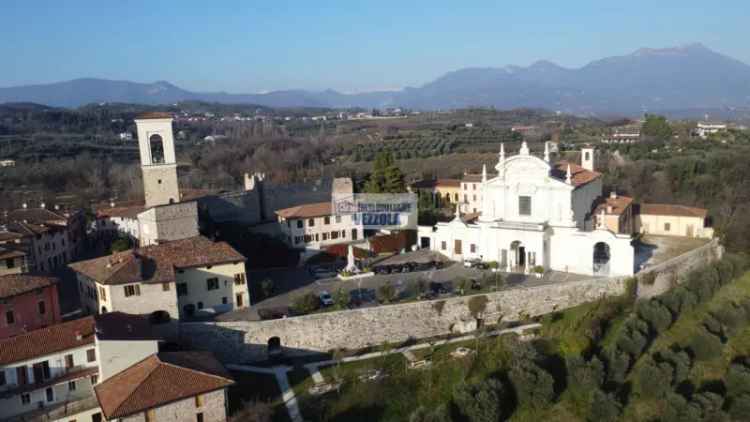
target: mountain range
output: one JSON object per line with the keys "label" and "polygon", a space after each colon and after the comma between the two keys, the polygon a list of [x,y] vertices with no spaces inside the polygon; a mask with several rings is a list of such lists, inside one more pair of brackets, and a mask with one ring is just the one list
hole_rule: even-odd
{"label": "mountain range", "polygon": [[576,114],[590,114],[641,113],[646,111],[675,110],[750,109],[750,66],[699,44],[659,49],[644,48],[627,55],[604,58],[575,69],[562,67],[549,61],[538,61],[526,67],[512,65],[496,68],[466,68],[451,72],[419,87],[408,87],[401,90],[346,94],[331,90],[319,91],[293,90],[275,91],[259,94],[234,94],[223,92],[191,92],[164,81],[145,83],[88,78],[48,84],[0,88],[0,102],[31,102],[60,107],[77,107],[88,103],[117,102],[148,104],[169,104],[189,100],[225,103],[243,103],[277,107],[326,107],[335,108],[362,107],[366,108],[401,107],[424,110],[463,108],[474,106],[494,107],[503,109],[523,107],[542,108]]}

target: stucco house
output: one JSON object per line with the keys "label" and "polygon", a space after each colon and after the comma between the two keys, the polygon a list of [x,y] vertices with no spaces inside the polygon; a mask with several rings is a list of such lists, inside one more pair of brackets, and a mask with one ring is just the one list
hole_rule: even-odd
{"label": "stucco house", "polygon": [[135,314],[148,314],[158,311],[166,311],[173,319],[186,319],[203,314],[215,314],[249,306],[249,293],[245,269],[245,257],[225,242],[214,242],[202,236],[189,238],[115,253],[111,255],[70,264],[77,276],[83,307],[86,312],[95,314],[116,311]]}
{"label": "stucco house", "polygon": [[10,337],[55,324],[61,322],[61,316],[57,286],[59,281],[56,277],[42,275],[22,274],[8,274],[0,277],[0,338]]}
{"label": "stucco house", "polygon": [[702,238],[712,238],[714,233],[708,218],[708,213],[706,209],[681,205],[667,204],[656,204],[642,203],[639,207],[635,220],[636,232],[647,234],[670,236],[680,236]]}
{"label": "stucco house", "polygon": [[506,158],[502,145],[495,169],[498,174],[490,179],[484,166],[481,179],[481,213],[478,217],[466,218],[460,214],[460,207],[456,206],[456,216],[451,222],[439,223],[433,227],[418,227],[419,243],[456,260],[475,259],[498,262],[499,267],[507,271],[529,272],[536,268],[592,275],[631,275],[634,271],[634,251],[629,234],[612,231],[602,221],[594,226],[592,216],[602,196],[602,175],[594,170],[594,149],[584,148],[581,154],[581,164],[563,161],[551,164],[547,143],[543,157],[532,156],[525,141],[517,155]]}
{"label": "stucco house", "polygon": [[444,179],[421,180],[411,184],[408,188],[410,192],[421,194],[431,195],[432,200],[436,203],[446,204],[447,203],[454,204],[461,201],[460,196],[462,192],[461,185],[461,180],[442,178]]}

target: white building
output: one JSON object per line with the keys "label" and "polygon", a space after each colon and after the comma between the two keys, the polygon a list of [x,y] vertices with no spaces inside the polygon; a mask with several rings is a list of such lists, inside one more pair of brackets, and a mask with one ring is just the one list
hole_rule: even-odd
{"label": "white building", "polygon": [[698,122],[695,130],[695,134],[704,139],[706,139],[709,135],[723,131],[727,130],[727,125],[719,123],[710,123]]}
{"label": "white building", "polygon": [[303,260],[321,251],[328,246],[341,243],[348,243],[364,239],[364,230],[361,222],[356,222],[353,215],[335,215],[332,211],[332,202],[324,202],[300,205],[276,211],[280,227],[287,243],[293,248],[303,250]]}
{"label": "white building", "polygon": [[551,270],[593,275],[631,275],[634,271],[634,252],[629,235],[613,233],[603,223],[592,230],[592,214],[602,195],[602,175],[594,170],[594,149],[582,149],[582,165],[565,162],[550,164],[548,144],[543,158],[533,156],[524,142],[518,155],[506,158],[502,146],[496,168],[497,176],[489,179],[485,167],[480,181],[481,199],[481,216],[467,223],[458,212],[453,221],[419,229],[420,244],[429,244],[431,249],[439,251],[450,258],[459,260],[476,258],[486,261],[497,261],[502,268],[508,271],[529,272],[538,266]]}
{"label": "white building", "polygon": [[5,160],[0,160],[0,167],[13,167],[16,165],[16,161],[15,160],[7,159],[3,159]]}

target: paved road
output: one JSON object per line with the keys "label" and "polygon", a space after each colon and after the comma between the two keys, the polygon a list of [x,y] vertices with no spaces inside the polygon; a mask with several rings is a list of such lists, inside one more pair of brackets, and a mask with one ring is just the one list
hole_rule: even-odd
{"label": "paved road", "polygon": [[[354,280],[341,280],[334,278],[316,280],[305,270],[300,268],[275,270],[263,272],[263,276],[272,278],[277,283],[284,286],[283,292],[257,303],[253,303],[251,308],[228,313],[218,316],[217,320],[223,321],[254,320],[260,319],[257,313],[258,309],[281,309],[290,306],[294,299],[310,292],[317,294],[323,291],[327,291],[332,294],[341,289],[348,293],[353,290],[359,288],[376,290],[381,286],[391,282],[402,295],[416,291],[418,281],[422,280],[429,284],[431,282],[453,282],[453,288],[457,287],[457,281],[463,278],[468,279],[481,279],[488,274],[493,274],[489,271],[466,268],[459,263],[455,263],[447,267],[439,270],[424,271],[407,273],[375,275],[370,277]],[[540,279],[535,277],[514,273],[502,273],[506,280],[506,289],[521,286],[531,286],[585,279],[583,275],[552,272]],[[255,280],[249,284],[256,287],[261,279],[251,275],[249,280]],[[296,284],[296,288],[291,287]]]}

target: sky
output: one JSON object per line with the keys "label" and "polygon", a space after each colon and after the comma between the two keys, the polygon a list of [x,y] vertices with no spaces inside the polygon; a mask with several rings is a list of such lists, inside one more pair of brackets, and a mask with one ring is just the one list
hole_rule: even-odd
{"label": "sky", "polygon": [[425,84],[447,72],[466,67],[498,67],[512,64],[525,66],[544,58],[566,67],[580,67],[593,60],[609,56],[628,54],[641,47],[662,48],[700,42],[717,51],[750,64],[747,0],[723,0],[719,6],[707,1],[635,0],[624,2],[571,0],[538,2],[464,0],[336,1],[236,0],[201,1],[185,0],[70,1],[4,0],[0,1],[0,87],[52,82],[88,77],[148,82],[166,80],[188,90],[250,93],[286,89],[334,90],[349,92],[397,89]]}

